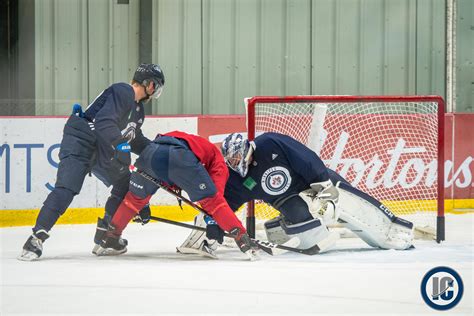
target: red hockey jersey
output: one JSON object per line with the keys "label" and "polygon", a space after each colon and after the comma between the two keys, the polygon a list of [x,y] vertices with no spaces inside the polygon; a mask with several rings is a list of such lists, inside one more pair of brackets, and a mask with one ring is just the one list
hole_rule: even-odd
{"label": "red hockey jersey", "polygon": [[179,131],[172,131],[163,135],[181,139],[187,142],[191,150],[203,165],[209,174],[218,192],[212,197],[204,199],[199,202],[204,209],[213,217],[222,229],[229,231],[235,227],[239,227],[243,233],[245,229],[232,211],[224,197],[224,192],[227,180],[230,175],[223,157],[219,149],[213,144],[202,137]]}

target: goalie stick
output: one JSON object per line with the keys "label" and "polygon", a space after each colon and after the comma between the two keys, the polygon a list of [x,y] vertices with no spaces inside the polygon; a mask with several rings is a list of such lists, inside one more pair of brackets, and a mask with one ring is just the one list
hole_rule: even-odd
{"label": "goalie stick", "polygon": [[[275,255],[274,249],[286,250],[287,251],[299,253],[307,255],[314,255],[319,253],[320,249],[318,245],[316,245],[307,249],[300,249],[282,245],[272,243],[255,239],[252,239],[258,246],[261,250],[271,255]],[[175,191],[167,184],[154,178],[146,173],[135,169],[134,171],[174,196],[179,200],[184,202],[192,207],[198,211],[208,215],[208,213],[204,209],[185,197],[181,194]],[[154,220],[163,222],[183,227],[204,231],[206,231],[206,228],[188,224],[176,222],[171,220],[161,218],[153,216],[149,217]],[[235,238],[230,234],[225,232],[225,236],[232,238]]]}

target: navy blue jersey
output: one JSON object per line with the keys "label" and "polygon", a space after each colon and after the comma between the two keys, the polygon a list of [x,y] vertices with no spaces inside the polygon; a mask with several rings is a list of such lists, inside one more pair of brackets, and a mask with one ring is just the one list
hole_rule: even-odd
{"label": "navy blue jersey", "polygon": [[270,204],[286,196],[299,193],[304,190],[309,188],[311,183],[326,181],[329,179],[328,170],[317,154],[299,142],[288,136],[276,133],[265,133],[255,138],[254,142],[256,146],[247,176],[243,178],[237,173],[230,169],[230,176],[226,185],[225,197],[231,208],[235,211],[244,203],[254,199],[262,200]]}
{"label": "navy blue jersey", "polygon": [[143,149],[150,141],[142,134],[141,127],[144,121],[144,108],[142,102],[135,102],[135,94],[132,86],[126,83],[114,83],[106,89],[89,105],[84,114],[87,120],[94,122],[95,128],[99,143],[110,148],[112,143],[120,139],[125,139],[131,144],[133,153],[140,153]]}

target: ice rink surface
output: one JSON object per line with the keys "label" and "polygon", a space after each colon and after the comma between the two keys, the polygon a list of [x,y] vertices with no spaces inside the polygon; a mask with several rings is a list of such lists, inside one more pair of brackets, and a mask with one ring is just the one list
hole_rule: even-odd
{"label": "ice rink surface", "polygon": [[[419,315],[473,315],[474,215],[447,215],[447,241],[439,245],[429,241],[418,241],[413,251],[374,250],[355,238],[341,239],[336,249],[325,254],[311,256],[289,253],[274,257],[262,253],[260,261],[250,263],[238,249],[226,248],[218,250],[219,260],[207,259],[192,255],[179,255],[175,251],[190,230],[161,223],[153,223],[143,226],[137,224],[129,225],[123,236],[129,240],[129,252],[119,257],[97,257],[90,254],[95,225],[61,225],[52,229],[50,239],[46,241],[43,256],[39,262],[21,262],[16,259],[30,231],[30,227],[0,228],[1,249],[0,302],[0,315],[131,315],[206,314],[219,315],[228,314],[241,315],[260,314],[279,315],[326,314]],[[446,312],[436,311],[427,306],[421,298],[420,282],[427,271],[437,266],[447,266],[456,270],[462,277],[465,289],[463,297],[457,306]]]}

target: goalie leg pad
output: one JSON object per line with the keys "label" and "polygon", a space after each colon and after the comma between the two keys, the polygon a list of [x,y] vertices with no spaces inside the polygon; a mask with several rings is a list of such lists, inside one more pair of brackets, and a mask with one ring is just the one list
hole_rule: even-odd
{"label": "goalie leg pad", "polygon": [[264,225],[265,230],[267,238],[268,241],[272,243],[278,244],[280,245],[286,243],[291,237],[287,235],[280,224],[280,221],[284,218],[280,216],[277,217],[272,219],[265,222]]}
{"label": "goalie leg pad", "polygon": [[397,217],[384,205],[370,196],[344,183],[339,183],[339,201],[338,206],[340,209],[340,221],[342,225],[351,230],[367,243],[371,246],[386,249],[394,249],[401,250],[411,248],[413,241],[413,225],[412,223]]}
{"label": "goalie leg pad", "polygon": [[[177,252],[184,254],[197,254],[212,258],[217,259],[217,255],[215,253],[218,247],[218,242],[215,240],[211,240],[206,237],[206,232],[204,231],[192,230],[190,234],[180,247],[177,247]],[[206,223],[204,219],[204,214],[200,213],[195,217],[194,224],[200,227],[206,227]]]}
{"label": "goalie leg pad", "polygon": [[313,219],[301,223],[291,224],[281,217],[278,217],[265,223],[265,228],[267,232],[268,240],[273,243],[282,244],[295,237],[299,240],[299,245],[295,248],[302,249],[307,249],[317,245],[321,248],[320,253],[325,251],[333,247],[339,238],[339,234],[336,232],[329,232],[326,226],[318,219]]}
{"label": "goalie leg pad", "polygon": [[282,221],[281,224],[284,231],[291,237],[297,237],[300,241],[300,245],[296,248],[303,249],[307,249],[316,245],[317,245],[321,248],[320,253],[325,251],[332,247],[338,239],[338,234],[334,232],[330,233],[326,226],[318,219],[313,219],[306,222],[294,224],[287,223],[286,221]]}

